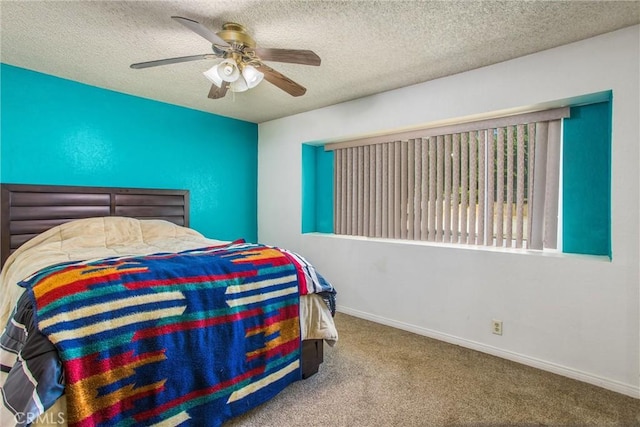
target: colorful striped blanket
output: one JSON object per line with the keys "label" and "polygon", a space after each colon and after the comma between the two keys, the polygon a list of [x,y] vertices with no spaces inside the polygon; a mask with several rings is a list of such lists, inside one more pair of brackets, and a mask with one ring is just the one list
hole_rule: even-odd
{"label": "colorful striped blanket", "polygon": [[333,296],[334,290],[302,260],[289,252],[264,245],[237,243],[218,247],[206,248],[178,253],[108,259],[60,264],[40,271],[22,283],[33,298],[38,329],[57,347],[65,372],[68,424],[72,426],[116,425],[179,425],[215,426],[268,400],[292,382],[300,379],[300,355],[299,296],[313,291]]}

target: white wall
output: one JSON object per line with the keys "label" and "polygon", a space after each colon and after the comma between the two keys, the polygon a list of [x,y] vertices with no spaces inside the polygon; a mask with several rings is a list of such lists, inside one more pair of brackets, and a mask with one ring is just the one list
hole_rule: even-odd
{"label": "white wall", "polygon": [[[293,249],[307,257],[337,287],[340,311],[491,353],[609,388],[640,398],[640,334],[639,293],[640,226],[639,202],[640,190],[640,83],[640,26],[634,27],[480,69],[261,124],[259,128],[259,241]],[[611,89],[613,93],[612,218],[612,261],[582,256],[525,254],[420,244],[386,242],[313,234],[301,235],[301,142],[330,140],[469,115],[548,102]],[[493,318],[504,321],[504,336],[491,335],[490,322]]]}

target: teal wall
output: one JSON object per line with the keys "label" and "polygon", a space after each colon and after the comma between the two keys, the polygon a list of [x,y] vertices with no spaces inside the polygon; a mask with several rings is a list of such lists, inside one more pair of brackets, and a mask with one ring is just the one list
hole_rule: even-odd
{"label": "teal wall", "polygon": [[563,221],[562,232],[563,252],[611,256],[611,101],[572,107],[571,116],[563,121]]}
{"label": "teal wall", "polygon": [[302,144],[302,233],[315,232],[333,233],[333,151],[325,151],[323,146],[316,146],[308,144]]}
{"label": "teal wall", "polygon": [[7,183],[190,189],[191,227],[212,238],[257,240],[257,124],[250,123],[102,89],[3,64],[0,68],[0,182]]}

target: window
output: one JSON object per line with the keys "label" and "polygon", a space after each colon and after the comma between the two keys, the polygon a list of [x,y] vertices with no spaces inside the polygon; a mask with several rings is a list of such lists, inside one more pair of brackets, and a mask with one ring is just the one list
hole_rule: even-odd
{"label": "window", "polygon": [[325,148],[334,151],[334,230],[336,234],[532,249],[556,248],[558,229],[558,201],[561,131],[561,120],[569,115],[568,107],[525,114],[407,132],[401,134],[330,144]]}

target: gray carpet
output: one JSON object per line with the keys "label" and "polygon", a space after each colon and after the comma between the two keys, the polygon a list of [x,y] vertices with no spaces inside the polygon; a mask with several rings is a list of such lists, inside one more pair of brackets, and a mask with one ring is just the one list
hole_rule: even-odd
{"label": "gray carpet", "polygon": [[587,426],[640,426],[640,401],[611,391],[478,352],[338,313],[335,319],[341,339],[333,349],[325,345],[325,361],[315,376],[291,385],[272,400],[242,416],[227,422],[224,427],[239,426],[281,427],[298,426],[486,426]]}

